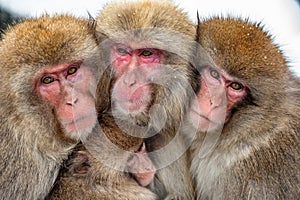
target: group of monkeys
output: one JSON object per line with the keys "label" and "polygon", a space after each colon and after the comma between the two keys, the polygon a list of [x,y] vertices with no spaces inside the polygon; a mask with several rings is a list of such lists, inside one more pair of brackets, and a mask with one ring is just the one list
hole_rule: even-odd
{"label": "group of monkeys", "polygon": [[104,6],[96,18],[84,19],[65,14],[26,19],[5,30],[0,46],[0,143],[2,152],[0,156],[0,199],[83,199],[136,200],[175,199],[179,200],[208,199],[216,200],[223,199],[300,199],[300,80],[289,70],[286,58],[267,32],[260,25],[243,19],[228,17],[213,17],[192,22],[184,11],[170,1],[144,0],[111,2]]}

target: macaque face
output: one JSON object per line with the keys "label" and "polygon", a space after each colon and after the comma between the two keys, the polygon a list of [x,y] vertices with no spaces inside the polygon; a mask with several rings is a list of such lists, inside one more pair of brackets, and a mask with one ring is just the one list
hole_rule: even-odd
{"label": "macaque face", "polygon": [[150,103],[151,99],[151,84],[149,80],[150,73],[157,67],[157,64],[161,62],[162,57],[162,53],[159,49],[149,48],[134,49],[122,44],[114,44],[111,49],[111,58],[112,66],[115,72],[115,83],[113,88],[112,99],[114,103],[118,110],[124,113],[139,113],[145,111]]}
{"label": "macaque face", "polygon": [[80,134],[88,134],[95,125],[97,121],[95,107],[95,92],[92,87],[96,85],[96,81],[88,67],[86,66],[81,62],[67,63],[54,66],[50,66],[45,68],[42,73],[38,73],[35,78],[35,89],[42,100],[48,102],[53,106],[58,119],[66,131],[69,137],[76,139],[83,136]]}
{"label": "macaque face", "polygon": [[217,129],[222,128],[224,124],[230,117],[232,108],[246,96],[246,89],[245,84],[237,78],[233,77],[229,75],[225,72],[211,67],[206,67],[200,72],[201,76],[201,88],[197,94],[197,98],[193,102],[190,111],[189,117],[194,125],[199,127],[201,131],[214,131]]}
{"label": "macaque face", "polygon": [[131,155],[131,156],[126,164],[126,168],[132,175],[139,184],[144,187],[148,185],[152,182],[153,182],[156,169],[151,160],[146,150],[145,143],[143,143],[141,147],[138,151]]}

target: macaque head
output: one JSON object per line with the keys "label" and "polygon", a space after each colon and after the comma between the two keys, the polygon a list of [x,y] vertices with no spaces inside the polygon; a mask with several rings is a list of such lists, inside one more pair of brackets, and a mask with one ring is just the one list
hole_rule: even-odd
{"label": "macaque head", "polygon": [[100,76],[99,59],[99,53],[98,48],[94,34],[94,27],[87,20],[75,18],[67,15],[56,15],[52,17],[45,15],[39,18],[28,19],[22,23],[18,24],[7,31],[3,39],[6,42],[2,46],[2,52],[11,57],[4,60],[3,67],[9,83],[13,85],[11,93],[17,97],[13,98],[18,102],[19,111],[29,118],[31,114],[33,122],[39,124],[43,124],[58,133],[64,133],[63,137],[74,139],[84,138],[88,132],[90,132],[97,122],[97,118],[95,108],[95,100],[96,84]]}
{"label": "macaque head", "polygon": [[[172,3],[155,1],[134,1],[123,3],[111,3],[104,7],[97,19],[97,30],[107,36],[112,41],[108,46],[110,50],[108,54],[109,60],[108,64],[112,71],[112,84],[110,88],[111,100],[111,110],[116,118],[128,122],[141,126],[149,127],[150,123],[158,132],[161,128],[168,126],[179,125],[183,115],[189,104],[189,97],[194,94],[194,89],[198,86],[193,81],[195,70],[189,65],[189,61],[194,42],[195,27],[185,14]],[[165,16],[161,16],[163,12]]]}
{"label": "macaque head", "polygon": [[[217,130],[222,131],[229,123],[231,127],[248,126],[254,122],[259,124],[262,117],[262,113],[268,113],[268,110],[273,110],[275,105],[272,101],[280,102],[284,102],[282,99],[278,100],[278,93],[288,87],[282,83],[287,83],[283,74],[290,73],[286,67],[286,62],[277,46],[272,44],[272,38],[258,25],[245,20],[230,18],[216,18],[198,23],[199,32],[196,39],[199,43],[209,55],[213,61],[214,65],[202,66],[200,70],[201,87],[194,102],[197,102],[199,107],[191,106],[190,115],[193,122],[198,125],[202,131],[213,131]],[[195,67],[200,61],[199,51],[195,57]],[[260,112],[265,109],[267,112]]]}

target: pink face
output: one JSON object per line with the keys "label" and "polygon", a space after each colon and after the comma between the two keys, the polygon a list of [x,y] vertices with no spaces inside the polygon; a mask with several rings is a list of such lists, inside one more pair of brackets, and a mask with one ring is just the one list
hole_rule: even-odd
{"label": "pink face", "polygon": [[149,76],[153,70],[157,67],[157,64],[161,62],[162,53],[160,50],[151,48],[133,49],[127,46],[121,44],[117,44],[112,47],[111,53],[112,63],[113,69],[114,67],[116,81],[113,88],[112,99],[115,103],[118,109],[126,113],[131,112],[138,113],[144,111],[149,104],[151,100],[151,92],[150,87]]}
{"label": "pink face", "polygon": [[197,98],[193,101],[190,112],[190,118],[195,126],[197,126],[203,131],[208,131],[215,130],[223,126],[226,121],[230,116],[231,110],[235,104],[243,99],[246,95],[246,88],[242,81],[236,78],[229,75],[225,72],[209,67],[205,67],[201,73],[201,86],[200,90],[197,95]]}
{"label": "pink face", "polygon": [[47,67],[43,72],[38,74],[35,78],[35,87],[37,92],[42,99],[54,106],[57,117],[61,123],[69,137],[76,139],[83,137],[83,134],[90,132],[97,122],[97,118],[95,108],[95,89],[96,81],[88,67],[83,65],[82,62],[75,62],[73,63],[68,63]]}
{"label": "pink face", "polygon": [[148,155],[145,145],[145,143],[144,142],[140,150],[134,153],[127,163],[126,162],[128,172],[132,173],[133,176],[140,185],[145,187],[151,183],[152,182],[153,182],[156,170],[156,168]]}

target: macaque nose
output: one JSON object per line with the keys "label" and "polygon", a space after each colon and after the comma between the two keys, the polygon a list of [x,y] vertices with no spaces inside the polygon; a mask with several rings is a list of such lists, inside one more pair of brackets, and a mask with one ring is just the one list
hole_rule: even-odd
{"label": "macaque nose", "polygon": [[134,54],[133,54],[127,67],[128,69],[127,68],[128,71],[136,69],[138,66],[139,68],[140,63],[139,62],[139,57]]}
{"label": "macaque nose", "polygon": [[74,106],[78,101],[78,99],[77,98],[74,98],[67,100],[66,104],[70,106]]}
{"label": "macaque nose", "polygon": [[124,74],[124,78],[123,80],[124,84],[126,84],[128,86],[133,86],[137,81],[136,77],[136,73],[129,73],[131,72]]}

